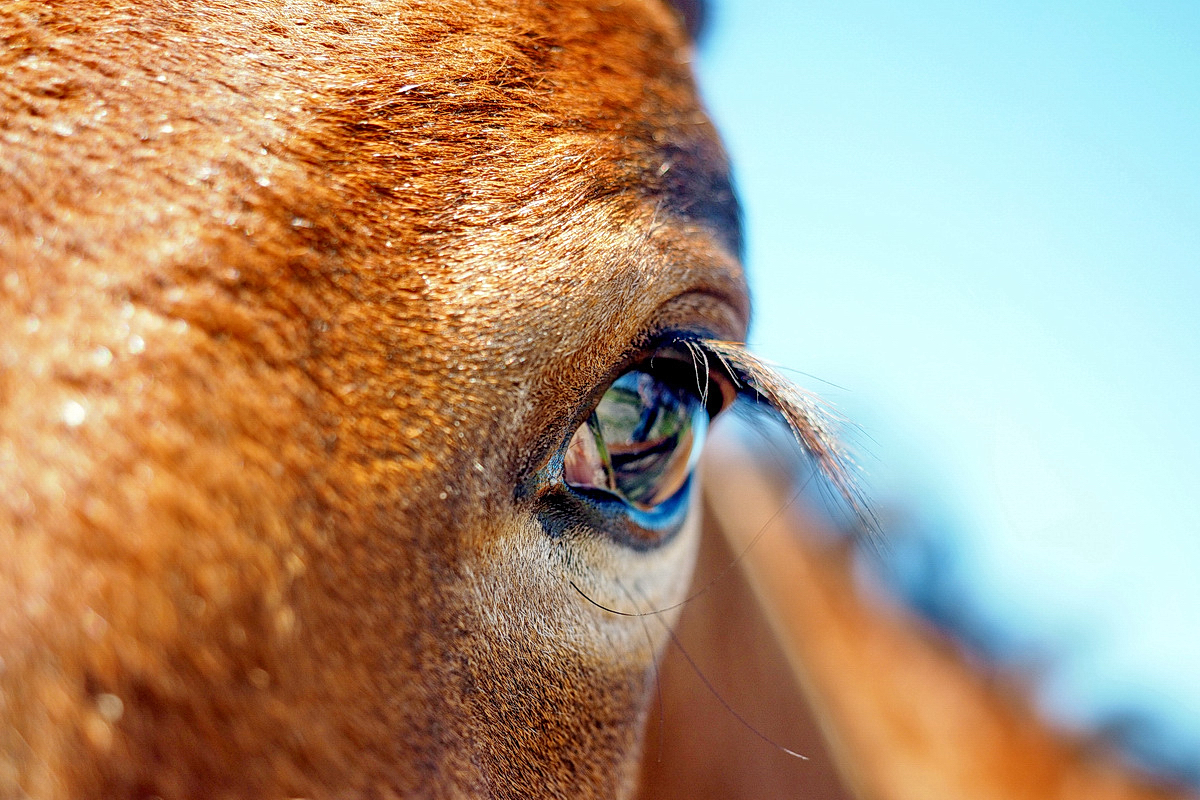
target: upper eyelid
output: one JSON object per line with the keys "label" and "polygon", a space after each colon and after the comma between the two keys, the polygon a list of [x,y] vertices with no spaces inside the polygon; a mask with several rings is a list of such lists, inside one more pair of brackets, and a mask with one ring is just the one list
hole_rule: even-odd
{"label": "upper eyelid", "polygon": [[[653,367],[656,359],[662,360],[667,359],[680,363],[690,363],[681,355],[690,349],[703,355],[707,368],[706,376],[712,388],[713,363],[722,365],[720,375],[732,385],[731,397],[722,392],[722,410],[730,404],[740,384],[735,372],[718,352],[707,347],[704,342],[716,340],[702,334],[673,330],[652,335],[629,351],[588,394],[581,398],[576,413],[572,415],[565,432],[566,438],[562,446],[595,409],[607,391],[618,378],[644,364]],[[677,358],[667,353],[673,349],[680,354]],[[709,397],[704,397],[710,409]]]}

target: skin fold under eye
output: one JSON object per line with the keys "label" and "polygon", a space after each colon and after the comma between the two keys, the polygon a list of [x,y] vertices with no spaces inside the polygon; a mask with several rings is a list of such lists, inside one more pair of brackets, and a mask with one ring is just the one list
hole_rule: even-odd
{"label": "skin fold under eye", "polygon": [[699,393],[648,369],[639,368],[623,373],[608,389],[591,415],[576,431],[568,444],[563,463],[563,482],[574,488],[605,491],[641,511],[651,511],[675,496],[684,488],[701,452],[709,422],[709,411]]}

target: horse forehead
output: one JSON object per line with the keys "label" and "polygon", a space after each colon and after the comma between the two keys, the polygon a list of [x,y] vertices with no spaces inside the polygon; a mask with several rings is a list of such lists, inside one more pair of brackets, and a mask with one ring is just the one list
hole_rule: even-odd
{"label": "horse forehead", "polygon": [[[118,111],[125,124],[115,136],[81,125],[58,163],[36,147],[32,161],[67,172],[87,167],[87,153],[137,149],[145,180],[109,185],[102,203],[82,192],[71,201],[81,214],[103,218],[112,256],[124,254],[137,270],[150,261],[196,260],[195,251],[207,247],[216,261],[244,260],[269,239],[281,248],[304,248],[370,264],[394,263],[399,250],[419,269],[499,227],[514,232],[506,244],[529,239],[551,225],[566,226],[623,196],[653,208],[658,219],[673,217],[711,228],[733,253],[740,249],[738,214],[722,149],[697,99],[690,73],[690,46],[660,0],[614,0],[599,7],[577,0],[499,3],[419,0],[402,6],[341,4],[336,15],[320,4],[282,20],[268,14],[208,13],[203,47],[177,34],[199,23],[187,6],[162,8],[139,19],[137,32],[110,25],[95,8],[74,23],[119,37],[124,59],[138,68],[118,81],[78,72],[63,58],[59,71],[87,85],[95,103]],[[68,48],[80,63],[95,56],[96,36],[79,35]],[[139,239],[149,218],[160,239],[179,239],[178,246],[148,249]],[[170,46],[191,51],[186,59],[168,58]],[[186,148],[171,138],[187,130]],[[111,207],[128,209],[115,218]]]}
{"label": "horse forehead", "polygon": [[737,259],[742,245],[739,213],[723,149],[697,98],[690,71],[690,47],[665,6],[655,0],[623,0],[602,5],[559,0],[553,3],[512,3],[501,12],[411,44],[403,35],[381,38],[405,67],[374,74],[369,82],[356,82],[347,107],[326,122],[346,125],[356,182],[386,201],[399,200],[418,235],[402,224],[405,267],[422,278],[406,282],[479,324],[503,327],[540,319],[551,328],[575,317],[568,306],[583,299],[614,313],[689,289],[703,263],[731,296],[745,295]]}
{"label": "horse forehead", "polygon": [[[596,5],[569,1],[525,7],[523,21],[538,34],[531,36],[515,19],[503,30],[485,28],[473,34],[469,45],[438,65],[426,84],[390,85],[408,78],[385,75],[369,92],[411,91],[423,96],[394,119],[404,131],[418,118],[423,129],[440,132],[435,140],[425,139],[432,153],[459,157],[458,164],[428,177],[456,185],[440,195],[463,197],[450,212],[458,226],[497,225],[516,219],[537,225],[550,218],[566,224],[582,206],[594,213],[598,201],[626,194],[654,207],[658,219],[674,217],[710,228],[732,254],[741,255],[740,211],[730,182],[728,163],[716,133],[697,98],[690,65],[692,51],[665,7],[656,0],[632,0]],[[471,90],[462,89],[464,65],[453,63],[466,52],[473,60]],[[428,170],[414,162],[412,172],[422,176]],[[481,70],[478,61],[494,62]],[[628,221],[628,209],[617,213]]]}

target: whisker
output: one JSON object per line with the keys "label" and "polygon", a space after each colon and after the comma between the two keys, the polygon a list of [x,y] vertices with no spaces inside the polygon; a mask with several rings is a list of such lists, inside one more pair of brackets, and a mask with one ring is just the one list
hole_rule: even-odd
{"label": "whisker", "polygon": [[809,757],[783,745],[763,733],[741,715],[721,694],[702,671],[670,626],[662,622],[673,643],[711,694],[715,697],[725,710],[752,733],[763,741],[790,756],[801,760],[808,761]]}
{"label": "whisker", "polygon": [[[627,617],[635,617],[656,616],[685,606],[702,596],[723,580],[747,555],[769,530],[776,519],[795,503],[813,480],[816,473],[812,473],[762,526],[741,551],[732,559],[713,577],[700,588],[680,601],[664,607],[643,612],[628,612],[606,607],[603,609],[615,615]],[[572,586],[582,594],[578,587],[571,581]]]}
{"label": "whisker", "polygon": [[[661,764],[665,738],[665,705],[662,690],[661,678],[657,659],[652,659],[651,664],[654,676],[658,706],[658,747],[657,760]],[[643,615],[639,614],[639,621],[642,626],[650,652],[654,652],[653,640]],[[636,609],[639,605],[622,582],[618,581],[618,585],[626,597]]]}
{"label": "whisker", "polygon": [[[764,742],[788,755],[798,759],[808,761],[808,757],[777,742],[760,731],[742,715],[726,700],[703,672],[669,625],[658,617],[658,612],[651,612],[660,622],[676,647],[706,688],[728,713],[749,731]],[[569,581],[576,592],[588,602],[601,610],[623,616],[627,616],[594,600],[581,590],[573,581]],[[626,588],[618,580],[618,584],[630,599],[636,605]]]}

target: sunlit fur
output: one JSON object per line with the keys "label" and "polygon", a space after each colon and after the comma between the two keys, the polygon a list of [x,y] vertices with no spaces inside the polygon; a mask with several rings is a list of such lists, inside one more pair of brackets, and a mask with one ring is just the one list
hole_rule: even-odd
{"label": "sunlit fur", "polygon": [[[293,2],[8,0],[0,15],[0,798],[623,798],[635,791],[644,720],[699,544],[695,520],[640,551],[610,535],[620,519],[577,504],[554,478],[555,459],[610,382],[666,342],[679,342],[747,398],[773,404],[852,503],[854,469],[830,435],[830,417],[738,345],[749,318],[738,216],[721,147],[695,96],[682,21],[659,0],[297,0]],[[760,706],[751,728],[775,714],[797,723],[792,677],[800,676],[850,784],[877,798],[1177,798],[1047,729],[934,634],[860,596],[845,556],[799,534],[782,497],[764,491],[752,465],[731,460],[706,498],[736,554],[709,536],[707,557],[733,583],[744,566],[791,664],[746,642],[759,613],[746,586],[706,621]],[[645,797],[761,798],[777,752],[739,727],[728,738],[711,735],[703,756],[678,746],[648,765]],[[694,742],[733,718],[732,703],[706,718],[696,708],[659,718]],[[814,787],[816,760],[774,785],[789,798]]]}
{"label": "sunlit fur", "polygon": [[690,72],[691,46],[673,10],[656,0],[436,0],[328,2],[16,2],[0,6],[0,639],[0,796],[48,798],[183,797],[621,797],[631,792],[663,633],[604,616],[569,588],[574,578],[605,603],[623,599],[615,577],[661,607],[683,596],[697,537],[692,530],[641,556],[572,519],[548,536],[539,475],[605,385],[654,338],[678,331],[733,340],[743,335],[748,313],[737,214],[720,145],[696,98]]}

